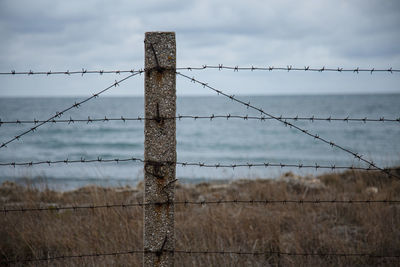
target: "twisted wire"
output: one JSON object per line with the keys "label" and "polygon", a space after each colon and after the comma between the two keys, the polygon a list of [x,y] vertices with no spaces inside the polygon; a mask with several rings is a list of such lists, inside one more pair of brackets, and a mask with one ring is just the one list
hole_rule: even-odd
{"label": "twisted wire", "polygon": [[250,104],[250,102],[245,102],[237,98],[233,95],[229,95],[211,86],[192,77],[176,72],[179,75],[193,82],[201,85],[215,91],[218,95],[222,95],[230,99],[247,107],[255,110],[267,116],[284,124],[284,125],[297,130],[313,138],[321,141],[331,146],[331,147],[335,147],[347,153],[353,155],[357,159],[364,162],[373,167],[385,173],[389,176],[393,176],[400,179],[398,175],[391,174],[386,170],[377,166],[374,162],[366,159],[361,155],[333,142],[319,136],[320,135],[310,133],[310,132],[297,126],[278,117],[273,115],[266,112],[262,109]]}
{"label": "twisted wire", "polygon": [[222,64],[217,65],[203,65],[200,67],[184,67],[176,68],[176,70],[186,70],[190,71],[195,70],[216,69],[220,70],[232,70],[237,73],[239,70],[250,71],[288,71],[286,72],[294,71],[317,72],[354,72],[352,73],[368,72],[372,74],[374,72],[387,72],[389,73],[400,72],[400,69],[387,68],[387,69],[363,68],[358,67],[356,68],[345,68],[341,67],[335,68],[327,68],[324,66],[320,68],[313,68],[309,66],[305,66],[304,68],[294,67],[291,65],[284,67],[276,67],[272,66],[264,67],[255,67],[253,66],[249,67],[229,66],[225,66]]}
{"label": "twisted wire", "polygon": [[[349,116],[344,118],[336,118],[331,116],[327,117],[318,117],[313,115],[306,117],[301,117],[297,116],[293,117],[283,116],[281,115],[277,118],[284,120],[303,121],[307,121],[311,122],[318,121],[332,122],[336,121],[343,122],[365,122],[363,123],[372,122],[400,122],[400,117],[395,119],[390,119],[383,117],[375,118],[350,118]],[[173,117],[160,117],[160,119],[165,120],[176,120],[189,119],[198,120],[205,119],[209,120],[220,119],[227,119],[225,120],[233,119],[254,120],[265,121],[274,119],[270,117],[260,116],[238,115],[233,115],[229,114],[225,115],[216,115],[212,114],[207,116],[203,115],[180,115]],[[157,120],[154,118],[147,118],[139,116],[137,117],[126,117],[122,116],[118,117],[113,117],[109,118],[106,116],[103,118],[91,118],[89,115],[87,119],[74,119],[70,117],[70,119],[53,119],[49,121],[52,123],[67,123],[69,124],[77,122],[84,122],[88,124],[94,122],[122,121],[136,121]],[[31,120],[23,120],[15,119],[17,120],[2,121],[0,118],[0,127],[3,124],[36,124],[41,123],[46,121],[40,120],[35,119]]]}
{"label": "twisted wire", "polygon": [[[380,169],[375,168],[370,165],[367,167],[358,167],[353,165],[349,166],[323,165],[317,163],[313,164],[309,164],[273,163],[269,162],[253,163],[237,163],[225,164],[217,163],[211,164],[203,162],[186,162],[178,161],[174,162],[170,161],[159,161],[158,163],[162,165],[178,165],[184,167],[190,166],[194,166],[208,168],[231,168],[233,169],[241,167],[251,168],[254,167],[265,167],[263,168],[271,167],[290,168],[307,169],[305,168],[318,170],[319,169],[342,170],[353,170],[376,171],[380,171]],[[23,162],[0,162],[0,166],[10,166],[14,167],[21,166],[28,166],[41,165],[46,164],[50,166],[53,164],[57,164],[84,163],[96,163],[94,162],[102,163],[113,162],[117,163],[122,162],[128,162],[130,161],[144,163],[154,163],[151,161],[146,161],[141,158],[134,157],[124,158],[116,158],[104,159],[100,156],[95,159],[88,159],[82,158],[74,160],[67,159],[59,160],[50,160]],[[385,169],[385,173],[390,171],[390,169]]]}
{"label": "twisted wire", "polygon": [[71,107],[66,108],[60,112],[56,112],[56,114],[48,119],[43,121],[37,125],[24,132],[5,142],[0,145],[0,149],[7,146],[10,143],[16,140],[18,140],[23,136],[31,132],[34,132],[36,129],[45,124],[52,121],[53,119],[61,117],[64,113],[74,108],[79,108],[80,105],[91,100],[92,99],[97,97],[101,94],[107,91],[113,87],[119,86],[120,83],[130,78],[139,74],[140,74],[140,72],[136,72],[118,81],[116,81],[111,85],[102,90],[83,100],[77,103],[76,101],[73,105],[69,106]]}
{"label": "twisted wire", "polygon": [[[209,65],[180,67],[171,69],[172,68],[166,68],[164,69],[179,70],[185,70],[189,71],[198,70],[214,69],[223,70],[233,70],[234,72],[243,71],[288,71],[286,72],[294,71],[317,72],[350,72],[354,73],[367,72],[371,73],[378,72],[382,72],[393,73],[400,72],[400,69],[393,69],[392,67],[384,69],[382,68],[362,68],[358,67],[354,68],[345,68],[341,67],[333,68],[326,67],[324,66],[320,68],[314,68],[309,66],[299,67],[293,67],[292,65],[288,65],[285,67],[276,67],[272,66],[262,67],[253,66],[249,67],[229,66],[226,66],[222,64],[216,65]],[[8,72],[0,72],[0,75],[44,75],[48,76],[53,75],[73,75],[78,74],[82,75],[89,74],[120,74],[127,73],[144,72],[146,71],[145,67],[138,70],[131,69],[127,70],[89,70],[82,68],[81,70],[69,71],[70,70],[64,71],[35,71],[31,70],[27,71],[20,71],[12,70]]]}
{"label": "twisted wire", "polygon": [[291,252],[271,250],[267,251],[245,251],[241,250],[237,251],[233,250],[211,250],[207,249],[201,250],[187,250],[181,249],[175,250],[167,249],[153,251],[151,250],[135,250],[95,253],[79,254],[37,258],[32,258],[17,260],[5,260],[0,262],[7,264],[24,263],[47,261],[63,260],[77,258],[97,257],[108,256],[118,256],[132,254],[153,253],[160,254],[164,253],[177,254],[185,254],[193,256],[203,254],[235,255],[250,256],[272,255],[283,256],[290,256],[313,257],[360,257],[398,259],[400,255],[392,254],[378,254],[366,252],[350,253],[341,252],[337,253],[333,252]]}
{"label": "twisted wire", "polygon": [[128,70],[89,70],[82,68],[82,70],[76,71],[68,71],[70,70],[64,71],[33,71],[32,70],[19,72],[12,70],[9,72],[0,72],[0,75],[47,75],[45,76],[54,75],[68,75],[81,74],[82,76],[86,74],[101,74],[99,75],[108,74],[117,74],[132,73],[130,74],[138,73],[142,73],[145,71],[141,69],[137,70],[132,69]]}
{"label": "twisted wire", "polygon": [[154,202],[148,202],[144,203],[140,202],[130,203],[109,203],[98,205],[85,205],[63,206],[57,206],[53,205],[45,207],[23,207],[25,206],[11,207],[3,206],[0,210],[3,214],[19,212],[17,213],[34,212],[58,212],[66,210],[76,211],[83,210],[108,209],[113,208],[124,208],[150,206],[158,206],[170,204],[185,206],[195,206],[218,205],[230,204],[234,205],[238,204],[249,205],[269,205],[282,204],[280,205],[293,204],[301,205],[310,204],[333,204],[356,205],[384,204],[389,205],[400,205],[400,200],[387,199],[377,200],[359,200],[351,199],[347,200],[327,199],[328,200],[320,199],[309,200],[297,199],[249,199],[243,200],[239,199],[227,200],[219,199],[221,200],[206,200],[200,201],[184,200],[176,201]]}

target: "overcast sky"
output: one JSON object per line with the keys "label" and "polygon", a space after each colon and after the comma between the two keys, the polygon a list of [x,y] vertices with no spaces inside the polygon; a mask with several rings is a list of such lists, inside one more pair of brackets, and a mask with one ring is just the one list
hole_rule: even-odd
{"label": "overcast sky", "polygon": [[[13,70],[20,71],[59,71],[89,69],[139,69],[143,67],[143,41],[145,31],[175,31],[177,41],[177,67],[209,65],[267,66],[320,67],[369,68],[400,68],[400,0],[322,1],[257,1],[253,0],[229,1],[204,0],[198,1],[154,1],[150,0],[128,1],[50,1],[30,1],[0,0],[0,72]],[[400,93],[400,73],[359,73],[340,73],[268,72],[194,71],[188,74],[227,92],[237,94],[294,94],[359,93]],[[0,76],[0,96],[59,96],[88,95],[101,90],[124,75],[106,75],[64,76],[32,76],[26,77]],[[143,95],[143,75],[132,78],[106,95]],[[177,94],[213,94],[207,88],[197,87],[177,76]]]}

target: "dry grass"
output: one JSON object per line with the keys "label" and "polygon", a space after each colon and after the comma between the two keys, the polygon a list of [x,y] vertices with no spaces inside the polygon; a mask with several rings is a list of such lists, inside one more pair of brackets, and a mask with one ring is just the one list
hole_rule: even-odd
{"label": "dry grass", "polygon": [[[175,206],[176,249],[208,250],[261,251],[277,250],[294,253],[363,253],[400,255],[400,205],[376,204],[220,204],[200,206]],[[70,211],[20,212],[1,214],[0,219],[0,261],[102,252],[142,250],[143,214],[140,207]],[[176,200],[191,200],[274,199],[313,200],[317,199],[356,200],[400,199],[400,181],[388,178],[379,173],[349,171],[344,173],[324,175],[313,179],[297,177],[289,173],[277,180],[244,180],[221,184],[176,185]],[[21,186],[11,183],[4,183],[0,188],[0,198],[1,206],[13,207],[17,206],[34,207],[136,202],[144,197],[141,188],[116,188],[86,187],[73,191],[61,193],[45,189],[40,190],[31,186]],[[177,254],[175,262],[177,266],[375,266],[400,266],[399,258],[386,259],[362,257],[279,256],[275,255],[253,256],[218,255],[195,255]],[[127,255],[70,259],[32,263],[32,266],[111,266],[138,266],[142,264],[142,255]]]}

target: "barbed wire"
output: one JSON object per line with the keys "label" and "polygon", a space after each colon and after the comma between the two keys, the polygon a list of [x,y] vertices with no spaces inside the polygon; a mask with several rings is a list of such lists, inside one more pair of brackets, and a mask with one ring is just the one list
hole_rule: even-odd
{"label": "barbed wire", "polygon": [[394,69],[391,67],[386,69],[364,68],[357,67],[355,68],[345,68],[341,67],[335,68],[327,68],[324,66],[320,68],[313,68],[309,66],[306,66],[302,68],[296,67],[291,66],[293,65],[288,65],[285,67],[276,67],[272,66],[264,67],[255,67],[253,66],[249,67],[229,66],[225,66],[222,64],[217,65],[203,65],[200,67],[184,67],[176,68],[176,70],[186,70],[190,71],[195,70],[216,69],[221,70],[232,70],[236,72],[240,70],[249,71],[285,71],[289,72],[291,71],[326,72],[354,72],[352,73],[368,72],[372,74],[374,72],[386,72],[391,73],[396,72],[400,72],[400,69]]}
{"label": "barbed wire", "polygon": [[120,251],[110,252],[94,253],[82,254],[68,255],[64,255],[51,257],[33,258],[24,259],[18,260],[6,260],[0,261],[1,262],[6,264],[27,263],[33,262],[48,261],[63,260],[77,258],[99,257],[106,256],[119,256],[123,255],[144,253],[144,250],[130,250],[126,251]]}
{"label": "barbed wire", "polygon": [[[228,164],[218,163],[213,163],[213,164],[202,162],[186,162],[178,161],[174,162],[170,161],[157,161],[158,164],[163,165],[176,165],[184,167],[190,166],[194,166],[208,168],[231,168],[233,169],[243,167],[249,168],[256,167],[265,167],[263,168],[271,167],[290,168],[307,169],[305,168],[318,170],[319,169],[342,170],[352,170],[375,171],[381,171],[381,170],[370,165],[367,167],[358,167],[353,165],[349,166],[323,165],[317,163],[313,164],[304,164],[300,163],[296,164],[286,163],[274,163],[270,162],[252,163],[232,163]],[[41,165],[46,164],[50,166],[53,164],[57,164],[84,163],[94,163],[96,162],[101,163],[116,162],[114,163],[124,162],[128,162],[130,161],[144,163],[155,163],[152,161],[146,161],[141,158],[134,157],[124,158],[116,158],[104,159],[100,156],[95,159],[86,159],[82,157],[80,159],[72,160],[68,159],[58,160],[48,160],[24,162],[0,162],[0,166],[10,166],[14,167],[21,166],[28,166]],[[390,172],[391,168],[387,168],[384,173]]]}
{"label": "barbed wire", "polygon": [[179,250],[163,249],[154,251],[150,250],[134,250],[94,253],[68,255],[64,255],[51,257],[33,258],[17,260],[5,260],[0,262],[8,264],[24,263],[46,261],[64,260],[68,259],[94,257],[113,256],[117,256],[133,254],[155,253],[159,255],[164,253],[175,254],[187,254],[193,256],[193,255],[208,254],[230,255],[249,256],[276,255],[279,256],[290,256],[313,257],[357,257],[380,258],[392,258],[396,259],[400,258],[400,255],[391,254],[378,254],[366,252],[351,253],[339,252],[297,252],[275,251],[271,250],[267,251],[245,251],[241,250],[237,251],[233,250],[212,250],[208,249],[200,250]]}
{"label": "barbed wire", "polygon": [[98,205],[84,205],[62,206],[57,206],[53,204],[45,207],[28,207],[20,206],[16,207],[10,206],[12,207],[3,206],[0,211],[5,214],[9,213],[42,212],[58,212],[66,210],[76,211],[83,210],[108,209],[113,208],[128,208],[133,207],[154,206],[171,205],[171,204],[183,206],[188,206],[190,205],[195,206],[218,205],[230,204],[235,205],[235,204],[254,205],[266,205],[283,204],[281,205],[292,204],[302,205],[311,204],[338,204],[353,205],[364,204],[368,205],[373,204],[379,204],[396,205],[400,204],[400,200],[382,199],[384,200],[355,200],[351,199],[347,200],[327,199],[329,200],[319,199],[310,200],[298,199],[252,199],[240,200],[242,199],[226,200],[221,199],[219,200],[204,200],[200,201],[184,200],[176,201],[154,202],[142,203],[144,202],[126,203],[115,203],[111,204],[109,203]]}
{"label": "barbed wire", "polygon": [[80,105],[91,100],[92,99],[97,97],[101,94],[107,91],[113,87],[119,86],[120,83],[128,79],[141,73],[142,72],[137,72],[135,73],[130,75],[118,81],[117,80],[111,85],[102,90],[83,100],[79,102],[75,102],[74,104],[67,108],[66,108],[60,112],[56,112],[56,114],[48,119],[43,121],[37,125],[5,142],[4,142],[0,145],[0,149],[7,146],[10,143],[16,140],[18,140],[23,136],[31,132],[33,132],[39,127],[47,123],[52,121],[53,119],[61,117],[64,113],[74,108],[79,108]]}
{"label": "barbed wire", "polygon": [[250,102],[245,102],[236,98],[234,95],[229,95],[211,86],[192,77],[176,72],[179,75],[195,83],[197,83],[214,91],[219,95],[222,95],[232,100],[249,108],[256,110],[262,114],[274,119],[282,123],[287,126],[303,133],[313,138],[321,141],[331,146],[331,147],[335,147],[347,153],[353,155],[357,159],[366,163],[375,168],[380,170],[390,176],[393,176],[400,179],[400,177],[396,175],[388,173],[385,169],[379,167],[373,162],[364,158],[363,155],[361,155],[333,142],[321,137],[317,134],[313,134],[308,131],[282,119],[266,112],[262,109],[250,104]]}
{"label": "barbed wire", "polygon": [[138,73],[142,73],[145,71],[142,69],[136,70],[132,69],[128,70],[89,70],[82,68],[82,70],[74,71],[68,71],[70,70],[64,71],[33,71],[32,70],[19,72],[12,70],[9,72],[0,72],[0,75],[47,75],[45,76],[54,75],[68,75],[81,74],[82,76],[86,74],[101,74],[99,75],[108,74],[117,74],[132,73],[130,74]]}
{"label": "barbed wire", "polygon": [[[341,122],[365,122],[363,123],[372,122],[400,122],[400,117],[395,119],[389,119],[384,117],[374,118],[351,118],[348,116],[344,118],[339,118],[330,116],[328,117],[318,117],[314,115],[305,117],[299,117],[298,115],[294,117],[289,117],[281,115],[277,118],[284,120],[303,121],[313,122],[317,121],[334,122],[336,121]],[[213,115],[180,115],[173,117],[159,117],[163,120],[178,120],[187,119],[200,120],[205,119],[209,120],[220,119],[224,119],[228,120],[231,119],[254,120],[264,121],[273,120],[273,118],[264,116],[235,115],[228,114],[226,115]],[[129,121],[135,121],[158,120],[159,118],[147,118],[139,116],[137,117],[123,117],[125,116],[107,118],[107,115],[103,118],[91,118],[89,115],[87,119],[74,119],[70,117],[70,119],[53,119],[49,121],[52,123],[67,123],[69,124],[77,122],[84,122],[88,124],[94,122],[122,121],[124,122]],[[17,120],[2,121],[0,118],[0,127],[3,124],[36,124],[41,123],[46,121],[36,119],[30,120],[23,120],[15,119]]]}
{"label": "barbed wire", "polygon": [[[400,69],[393,69],[392,67],[384,69],[385,68],[362,68],[358,67],[352,68],[346,68],[342,67],[332,68],[327,67],[315,68],[309,66],[299,67],[293,67],[292,65],[288,65],[285,67],[276,67],[272,66],[262,67],[253,66],[249,67],[229,66],[226,66],[222,64],[216,65],[204,65],[196,67],[194,66],[172,68],[166,68],[164,69],[177,70],[185,70],[189,71],[198,70],[214,69],[221,70],[232,70],[236,72],[241,71],[288,71],[286,72],[294,71],[317,72],[350,72],[354,73],[367,72],[371,73],[378,72],[385,72],[389,73],[400,72]],[[141,68],[137,70],[133,69],[117,70],[89,70],[82,68],[81,70],[69,71],[70,70],[62,71],[35,71],[31,70],[27,71],[20,71],[12,70],[8,72],[0,72],[0,75],[44,75],[48,76],[53,75],[73,75],[78,74],[82,75],[89,74],[121,74],[126,73],[145,72],[146,70],[145,68]]]}

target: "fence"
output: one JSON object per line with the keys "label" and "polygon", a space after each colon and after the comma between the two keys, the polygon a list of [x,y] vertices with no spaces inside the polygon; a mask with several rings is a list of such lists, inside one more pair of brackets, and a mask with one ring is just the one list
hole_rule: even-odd
{"label": "fence", "polygon": [[[235,96],[226,94],[222,90],[182,73],[182,71],[199,71],[207,69],[242,71],[254,71],[351,72],[355,73],[366,72],[372,73],[377,72],[400,73],[399,69],[366,69],[322,68],[267,67],[209,66],[176,68],[175,34],[171,33],[147,33],[145,43],[145,68],[137,70],[109,70],[53,71],[0,72],[0,75],[50,75],[129,74],[82,101],[74,103],[45,120],[28,120],[0,121],[0,125],[15,124],[34,124],[31,128],[1,143],[0,150],[6,147],[42,126],[49,123],[88,123],[115,121],[145,121],[145,148],[144,157],[116,158],[72,159],[22,162],[0,162],[0,166],[9,166],[13,167],[46,164],[50,166],[56,164],[123,162],[137,162],[143,164],[145,175],[144,201],[124,203],[107,203],[100,205],[78,205],[42,207],[2,207],[1,211],[4,215],[17,213],[22,215],[33,212],[97,210],[116,208],[142,207],[144,211],[144,249],[108,251],[67,255],[4,260],[4,264],[17,264],[43,262],[80,258],[100,257],[139,254],[143,254],[143,264],[147,266],[173,266],[175,254],[195,257],[199,255],[242,256],[268,256],[340,258],[366,257],[370,259],[381,259],[399,261],[400,254],[365,252],[329,252],[323,251],[305,252],[282,251],[274,249],[259,251],[225,250],[191,249],[175,250],[174,215],[175,206],[183,206],[214,207],[222,205],[262,205],[266,206],[291,204],[302,205],[369,205],[373,204],[398,205],[400,200],[396,199],[318,199],[311,200],[303,199],[235,199],[203,200],[195,201],[188,199],[178,201],[174,199],[175,166],[195,166],[205,168],[250,168],[254,167],[303,168],[335,170],[359,170],[371,172],[381,172],[391,179],[399,179],[399,174],[392,170],[383,168],[358,153],[320,135],[309,131],[295,124],[296,121],[341,121],[345,122],[356,121],[367,123],[379,122],[392,123],[400,123],[400,118],[343,118],[310,116],[312,117],[289,117],[277,116]],[[182,119],[203,120],[225,119],[230,120],[274,120],[300,133],[353,156],[358,161],[366,163],[368,167],[350,166],[295,164],[270,162],[241,164],[237,163],[226,164],[176,161],[175,122]],[[67,112],[80,106],[129,79],[145,72],[145,117],[127,117],[75,119],[61,119]],[[176,76],[195,83],[260,114],[260,116],[236,115],[211,115],[207,116],[187,115],[176,115],[176,103],[175,82]]]}

